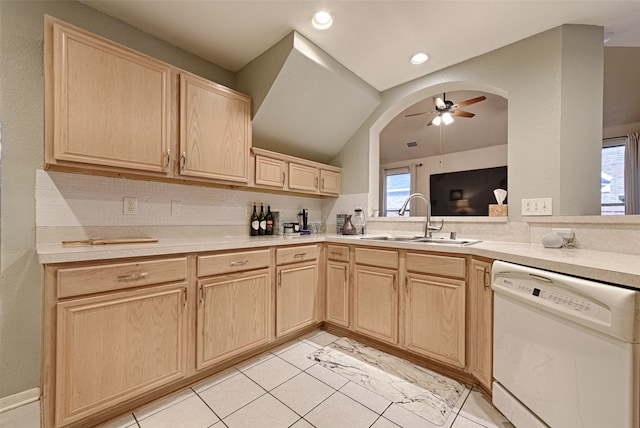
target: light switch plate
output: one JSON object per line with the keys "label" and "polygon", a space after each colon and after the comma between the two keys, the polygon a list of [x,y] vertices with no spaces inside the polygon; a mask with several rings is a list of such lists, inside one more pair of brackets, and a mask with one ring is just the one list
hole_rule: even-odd
{"label": "light switch plate", "polygon": [[522,206],[521,210],[523,216],[548,216],[552,215],[552,198],[531,198],[527,199],[521,199]]}

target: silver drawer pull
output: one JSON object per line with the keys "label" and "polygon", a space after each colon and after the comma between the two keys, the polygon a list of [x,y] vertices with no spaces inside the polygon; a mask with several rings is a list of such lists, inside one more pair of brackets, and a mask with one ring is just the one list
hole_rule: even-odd
{"label": "silver drawer pull", "polygon": [[247,260],[243,260],[232,262],[230,264],[231,267],[242,266],[246,265],[249,261],[248,258]]}
{"label": "silver drawer pull", "polygon": [[140,272],[142,273],[137,273],[117,276],[117,280],[120,281],[137,280],[146,278],[149,274],[148,272]]}
{"label": "silver drawer pull", "polygon": [[296,257],[302,257],[306,256],[307,253],[305,252],[301,253],[297,253],[293,256]]}

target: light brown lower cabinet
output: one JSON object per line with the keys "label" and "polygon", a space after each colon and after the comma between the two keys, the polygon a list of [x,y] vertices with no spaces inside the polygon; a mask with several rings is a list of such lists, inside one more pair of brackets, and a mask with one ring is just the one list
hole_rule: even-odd
{"label": "light brown lower cabinet", "polygon": [[357,332],[394,345],[398,343],[399,325],[399,294],[398,290],[399,262],[399,256],[398,251],[355,247],[355,259],[353,293],[353,329]]}
{"label": "light brown lower cabinet", "polygon": [[350,287],[351,278],[350,256],[350,250],[348,246],[327,244],[326,248],[325,307],[325,321],[347,328],[350,326],[350,304],[351,300]]}
{"label": "light brown lower cabinet", "polygon": [[226,275],[198,281],[197,352],[197,370],[211,366],[237,355],[269,342],[270,321],[271,269],[259,269],[261,270]]}
{"label": "light brown lower cabinet", "polygon": [[329,260],[327,263],[326,288],[326,300],[325,305],[326,309],[325,320],[331,323],[345,327],[349,327],[349,284],[350,268],[348,263]]}
{"label": "light brown lower cabinet", "polygon": [[491,262],[472,259],[469,281],[469,311],[470,359],[469,366],[473,375],[488,392],[492,390],[493,377],[492,373],[493,329],[493,292],[491,288]]}
{"label": "light brown lower cabinet", "polygon": [[396,270],[368,266],[356,265],[354,273],[354,305],[353,327],[355,331],[391,344],[398,344],[398,274]]}
{"label": "light brown lower cabinet", "polygon": [[83,297],[62,301],[57,304],[55,419],[57,426],[68,424],[119,404],[152,390],[184,378],[186,373],[187,315],[187,289],[186,282],[118,292],[92,297]]}
{"label": "light brown lower cabinet", "polygon": [[412,351],[459,368],[465,368],[465,281],[411,273],[407,273],[405,280],[406,303],[405,308],[405,345],[408,350]]}
{"label": "light brown lower cabinet", "polygon": [[276,309],[276,336],[279,337],[294,332],[317,322],[316,305],[317,307],[318,267],[317,262],[300,263],[281,267],[277,269]]}
{"label": "light brown lower cabinet", "polygon": [[320,246],[316,244],[276,248],[276,288],[275,292],[276,308],[276,326],[275,333],[277,338],[300,330],[319,322],[322,316],[318,309],[322,307],[318,294],[319,286],[319,257],[321,253]]}

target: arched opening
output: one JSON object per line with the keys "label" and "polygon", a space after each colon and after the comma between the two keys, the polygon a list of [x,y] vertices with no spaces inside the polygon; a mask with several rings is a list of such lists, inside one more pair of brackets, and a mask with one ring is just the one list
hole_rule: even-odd
{"label": "arched opening", "polygon": [[381,133],[394,119],[408,108],[421,101],[427,99],[431,99],[435,96],[440,96],[446,92],[453,93],[457,91],[476,91],[495,95],[508,101],[508,93],[504,90],[495,86],[482,83],[456,81],[458,82],[445,82],[421,88],[399,100],[395,103],[383,113],[379,117],[370,128],[369,137],[369,205],[374,210],[380,208],[380,151]]}

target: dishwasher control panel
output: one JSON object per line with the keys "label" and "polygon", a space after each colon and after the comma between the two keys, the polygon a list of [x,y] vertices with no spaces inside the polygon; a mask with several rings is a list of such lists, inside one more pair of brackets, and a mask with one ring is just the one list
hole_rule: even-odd
{"label": "dishwasher control panel", "polygon": [[510,287],[526,294],[543,299],[579,312],[591,312],[594,306],[591,302],[581,297],[563,293],[558,291],[554,291],[534,285],[526,281],[520,281],[516,279],[501,278],[503,285]]}
{"label": "dishwasher control panel", "polygon": [[606,306],[597,301],[586,298],[542,277],[513,275],[498,275],[494,279],[494,287],[498,287],[512,295],[535,305],[541,305],[560,314],[569,315],[584,319],[591,319],[597,322],[609,323],[611,319],[611,312]]}

